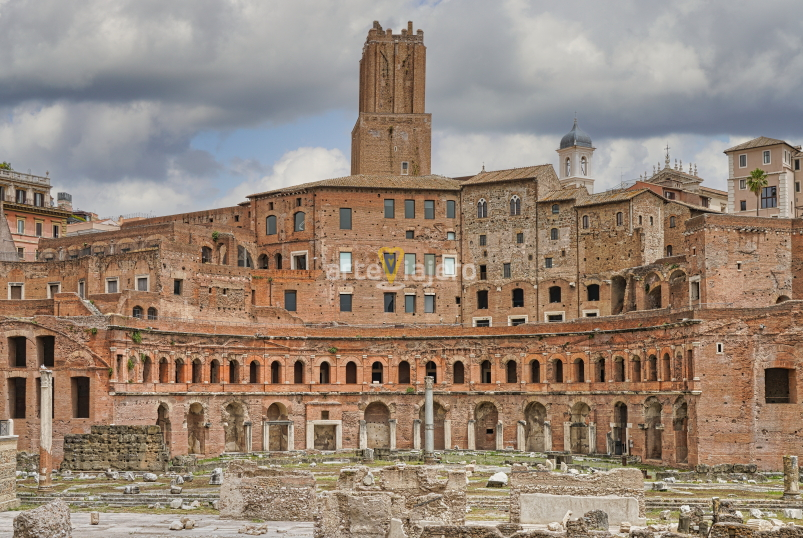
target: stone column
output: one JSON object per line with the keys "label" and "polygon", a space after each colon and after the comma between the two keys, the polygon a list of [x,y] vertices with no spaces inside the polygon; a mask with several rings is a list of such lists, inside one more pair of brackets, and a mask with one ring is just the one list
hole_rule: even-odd
{"label": "stone column", "polygon": [[40,371],[41,389],[40,387],[40,443],[39,466],[39,490],[48,490],[52,489],[52,478],[51,474],[52,468],[52,416],[53,402],[52,397],[53,371],[42,368]]}
{"label": "stone column", "polygon": [[268,421],[263,421],[262,438],[262,450],[267,452],[269,449],[269,437],[270,425]]}
{"label": "stone column", "polygon": [[[314,450],[314,426],[312,421],[308,420],[306,423],[306,450]],[[363,426],[361,420],[361,437],[362,439],[362,430]]]}
{"label": "stone column", "polygon": [[288,437],[287,446],[289,451],[295,450],[294,428],[294,424],[292,421],[288,426]]}
{"label": "stone column", "polygon": [[396,450],[396,441],[397,423],[397,419],[389,419],[389,425],[390,447],[389,445],[390,450]]}
{"label": "stone column", "polygon": [[367,425],[365,420],[359,420],[359,449],[364,449],[368,448],[367,445],[368,440],[367,437]]}
{"label": "stone column", "polygon": [[498,421],[495,429],[496,431],[496,443],[495,450],[504,450],[503,424],[502,421]]}
{"label": "stone column", "polygon": [[476,420],[468,420],[467,441],[468,446],[466,450],[476,450],[475,431],[475,426]]}
{"label": "stone column", "polygon": [[784,486],[783,499],[800,499],[799,488],[799,475],[798,458],[797,456],[785,455],[783,458]]}
{"label": "stone column", "polygon": [[564,442],[563,451],[571,452],[571,422],[564,422]]}
{"label": "stone column", "polygon": [[521,420],[517,422],[517,451],[525,451],[525,445],[526,441],[525,434],[525,428],[526,422]]}
{"label": "stone column", "polygon": [[589,454],[597,454],[596,424],[592,422],[593,423],[589,423],[588,431],[589,437]]}
{"label": "stone column", "polygon": [[544,425],[544,450],[547,452],[552,450],[552,441],[551,422],[545,420]]}
{"label": "stone column", "polygon": [[434,463],[434,421],[433,398],[433,378],[430,376],[425,376],[425,413],[424,459],[425,463]]}
{"label": "stone column", "polygon": [[252,452],[253,440],[252,433],[253,435],[252,422],[244,422],[243,426],[244,428],[244,443],[245,445],[244,450],[247,454]]}
{"label": "stone column", "polygon": [[421,445],[421,437],[420,433],[421,429],[421,419],[413,419],[413,446],[414,450],[421,450],[422,446]]}
{"label": "stone column", "polygon": [[444,446],[446,450],[453,448],[451,441],[451,420],[446,419],[448,420],[444,420]]}

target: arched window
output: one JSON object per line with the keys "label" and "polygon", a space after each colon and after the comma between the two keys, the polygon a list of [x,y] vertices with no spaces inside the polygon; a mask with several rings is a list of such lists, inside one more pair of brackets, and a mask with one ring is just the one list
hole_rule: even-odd
{"label": "arched window", "polygon": [[258,361],[255,360],[250,363],[249,368],[249,383],[259,383],[259,369],[260,365]]}
{"label": "arched window", "polygon": [[666,248],[666,256],[669,257],[673,256],[673,249],[672,245],[667,245]]}
{"label": "arched window", "polygon": [[398,366],[398,384],[410,384],[410,364],[406,361],[401,361]]}
{"label": "arched window", "polygon": [[271,215],[266,218],[266,235],[272,235],[277,234],[277,221],[275,215]]}
{"label": "arched window", "polygon": [[599,301],[599,293],[600,289],[598,284],[591,284],[586,286],[587,292],[587,301]]}
{"label": "arched window", "polygon": [[276,384],[281,383],[281,364],[278,360],[271,363],[271,383]]}
{"label": "arched window", "polygon": [[606,363],[604,358],[600,357],[596,362],[596,382],[605,382],[605,365]]}
{"label": "arched window", "polygon": [[143,361],[143,383],[151,383],[151,376],[152,362],[150,357],[146,356]]}
{"label": "arched window", "polygon": [[258,261],[257,264],[259,269],[268,269],[269,267],[269,259],[267,255],[263,254],[258,257]]}
{"label": "arched window", "polygon": [[202,246],[202,260],[201,258],[202,263],[211,263],[212,259],[212,249],[209,247],[204,246],[203,248]]}
{"label": "arched window", "polygon": [[580,163],[581,172],[583,176],[587,176],[588,174],[587,165],[587,161],[586,157],[582,157]]}
{"label": "arched window", "polygon": [[487,218],[487,203],[485,199],[480,199],[478,203],[477,204],[477,217],[480,218]]}
{"label": "arched window", "polygon": [[582,218],[582,226],[584,229],[588,229],[589,227],[589,217],[586,215],[585,214]]}
{"label": "arched window", "polygon": [[561,303],[561,286],[553,286],[549,288],[549,303]]}
{"label": "arched window", "polygon": [[618,226],[622,226],[623,224],[623,213],[621,212],[617,212],[616,215],[616,225]]}
{"label": "arched window", "polygon": [[275,267],[278,271],[282,269],[282,257],[281,253],[277,253],[275,256]]}
{"label": "arched window", "polygon": [[553,369],[554,367],[553,374],[555,383],[564,383],[563,372],[563,363],[560,359],[556,359],[553,363]]}
{"label": "arched window", "polygon": [[253,268],[253,261],[251,255],[246,248],[242,246],[238,246],[238,267]]}
{"label": "arched window", "polygon": [[152,307],[149,307],[147,313],[147,319],[150,320],[157,320],[157,312],[156,308]]}
{"label": "arched window", "polygon": [[509,360],[506,365],[506,371],[507,383],[518,383],[517,372],[517,363],[513,360]]}
{"label": "arched window", "polygon": [[435,362],[429,360],[425,367],[425,372],[427,377],[433,377],[433,383],[437,383],[437,366]]}
{"label": "arched window", "polygon": [[383,384],[383,365],[380,361],[375,361],[372,365],[372,369],[371,373],[372,377],[372,383]]}
{"label": "arched window", "polygon": [[194,383],[203,383],[202,374],[202,364],[200,359],[194,359],[191,364],[192,371],[191,372],[192,377],[191,382]]}
{"label": "arched window", "polygon": [[557,240],[559,236],[559,232],[557,228],[552,228],[550,231],[550,239],[553,240]]}
{"label": "arched window", "polygon": [[641,364],[640,358],[638,356],[634,356],[632,360],[632,381],[637,382],[642,381]]}
{"label": "arched window", "polygon": [[355,362],[351,361],[346,364],[346,384],[357,384],[357,366]]}
{"label": "arched window", "polygon": [[524,290],[520,288],[516,288],[512,290],[512,307],[516,308],[517,307],[524,307]]}
{"label": "arched window", "polygon": [[490,361],[486,360],[481,363],[481,383],[492,383],[492,376],[491,365]]}
{"label": "arched window", "polygon": [[220,365],[218,359],[211,360],[210,369],[210,383],[220,383]]}
{"label": "arched window", "polygon": [[132,311],[132,316],[135,318],[142,319],[143,315],[143,310],[141,306],[135,306]]}
{"label": "arched window", "polygon": [[571,160],[568,156],[565,161],[565,176],[570,178],[571,174]]}
{"label": "arched window", "polygon": [[676,217],[674,216],[670,216],[669,223],[669,227],[672,228],[676,227]]}
{"label": "arched window", "polygon": [[294,231],[299,232],[304,231],[305,227],[305,213],[301,211],[294,213]]}
{"label": "arched window", "polygon": [[521,199],[515,194],[510,201],[510,216],[516,216],[521,214]]}
{"label": "arched window", "polygon": [[453,384],[465,384],[465,369],[463,363],[460,361],[456,361],[453,366]]}
{"label": "arched window", "polygon": [[304,383],[304,365],[302,361],[296,361],[294,365],[294,384],[300,384]]}
{"label": "arched window", "polygon": [[330,367],[329,363],[325,361],[320,365],[319,370],[319,383],[324,384],[330,384]]}
{"label": "arched window", "polygon": [[616,357],[614,360],[614,382],[623,382],[625,378],[625,372],[624,361],[622,357]]}
{"label": "arched window", "polygon": [[175,383],[184,383],[184,362],[180,359],[176,359],[175,364]]}
{"label": "arched window", "polygon": [[574,362],[575,371],[574,372],[574,382],[585,382],[585,365],[583,359],[577,358]]}
{"label": "arched window", "polygon": [[554,204],[551,206],[551,210],[552,214],[559,214],[560,212],[560,208],[559,204]]}
{"label": "arched window", "polygon": [[238,361],[232,359],[229,363],[229,383],[236,384],[240,382],[240,378],[239,365]]}
{"label": "arched window", "polygon": [[642,224],[642,215],[639,215],[638,218],[638,223],[640,227]]}
{"label": "arched window", "polygon": [[532,360],[530,364],[530,383],[541,383],[540,376],[540,363],[536,360]]}

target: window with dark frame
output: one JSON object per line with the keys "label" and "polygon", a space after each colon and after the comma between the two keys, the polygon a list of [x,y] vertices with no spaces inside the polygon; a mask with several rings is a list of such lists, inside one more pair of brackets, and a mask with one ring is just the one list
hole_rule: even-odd
{"label": "window with dark frame", "polygon": [[479,236],[479,246],[486,246],[487,242],[487,236],[483,234],[482,234],[480,235]]}
{"label": "window with dark frame", "polygon": [[777,207],[777,187],[773,186],[769,186],[767,187],[763,187],[761,193],[761,208],[773,208]]}
{"label": "window with dark frame", "polygon": [[396,293],[384,293],[384,313],[395,313],[395,303]]}
{"label": "window with dark frame", "polygon": [[453,200],[447,200],[446,203],[446,217],[449,218],[456,218],[456,202]]}
{"label": "window with dark frame", "polygon": [[384,199],[384,218],[392,219],[395,218],[395,199]]}
{"label": "window with dark frame", "polygon": [[553,258],[549,257],[546,257],[545,260],[545,268],[552,268],[553,266]]}
{"label": "window with dark frame", "polygon": [[284,295],[284,300],[285,310],[293,312],[297,311],[297,291],[293,290],[285,290]]}
{"label": "window with dark frame", "polygon": [[548,289],[549,295],[549,303],[560,303],[562,296],[562,291],[560,286],[553,286]]}
{"label": "window with dark frame", "polygon": [[405,200],[405,219],[415,219],[415,200]]}
{"label": "window with dark frame", "polygon": [[424,200],[424,219],[429,220],[435,219],[435,200]]}
{"label": "window with dark frame", "polygon": [[524,307],[524,290],[520,288],[516,288],[512,290],[512,308]]}
{"label": "window with dark frame", "polygon": [[518,232],[516,235],[516,243],[519,244],[523,244],[524,242],[524,235],[522,232]]}
{"label": "window with dark frame", "polygon": [[352,208],[340,208],[339,212],[340,214],[340,230],[352,230]]}
{"label": "window with dark frame", "polygon": [[340,312],[352,312],[352,294],[347,294],[343,293],[339,295],[340,301]]}
{"label": "window with dark frame", "polygon": [[414,237],[415,235],[413,230],[407,230],[405,234],[405,238],[408,239],[414,239]]}
{"label": "window with dark frame", "polygon": [[485,265],[480,265],[479,268],[479,279],[482,280],[486,280],[487,278],[487,266]]}
{"label": "window with dark frame", "polygon": [[411,294],[407,294],[409,295],[405,295],[405,313],[415,313],[415,302],[416,296]]}
{"label": "window with dark frame", "polygon": [[435,302],[436,296],[434,295],[424,295],[424,313],[435,313],[436,301]]}
{"label": "window with dark frame", "polygon": [[176,295],[180,296],[182,293],[183,280],[181,279],[174,279],[174,288],[173,292],[175,296]]}
{"label": "window with dark frame", "polygon": [[477,309],[488,309],[488,290],[477,290]]}
{"label": "window with dark frame", "polygon": [[511,278],[511,264],[509,263],[504,263],[503,266],[503,278]]}

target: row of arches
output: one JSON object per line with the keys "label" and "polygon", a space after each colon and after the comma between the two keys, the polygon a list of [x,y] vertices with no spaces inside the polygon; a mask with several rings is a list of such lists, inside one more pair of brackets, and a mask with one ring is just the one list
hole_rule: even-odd
{"label": "row of arches", "polygon": [[[521,215],[521,198],[517,195],[513,195],[509,201],[509,212],[510,216],[517,216]],[[477,203],[477,218],[483,219],[484,218],[488,218],[488,202],[482,197]]]}

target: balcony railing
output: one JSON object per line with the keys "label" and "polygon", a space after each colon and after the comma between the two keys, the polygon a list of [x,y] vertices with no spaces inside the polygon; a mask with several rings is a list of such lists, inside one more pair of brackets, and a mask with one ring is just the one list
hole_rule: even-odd
{"label": "balcony railing", "polygon": [[50,186],[50,178],[32,175],[10,170],[0,169],[0,178],[6,179],[10,181],[19,181],[41,185]]}

